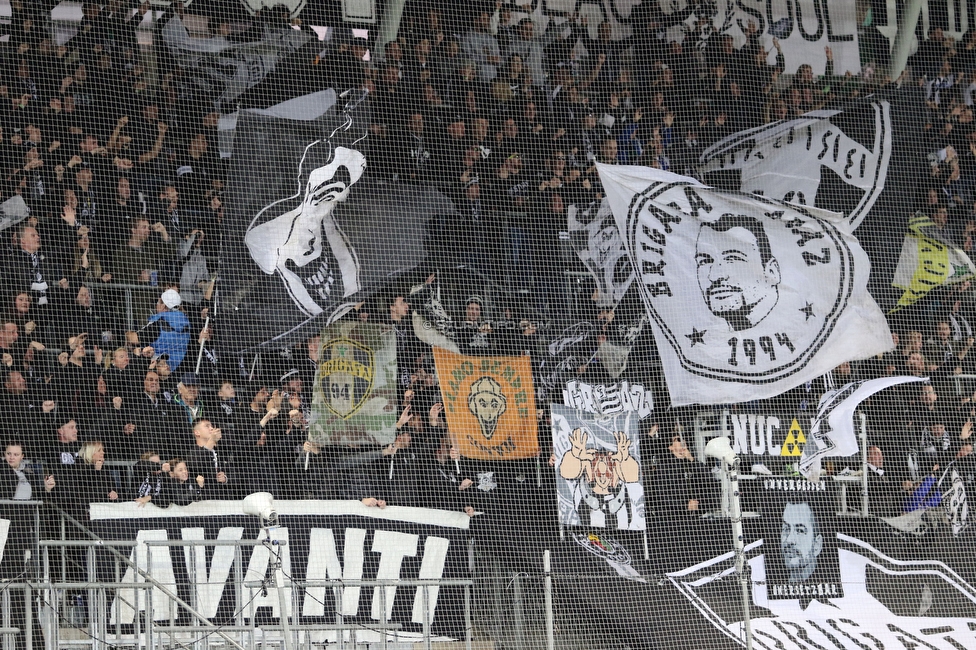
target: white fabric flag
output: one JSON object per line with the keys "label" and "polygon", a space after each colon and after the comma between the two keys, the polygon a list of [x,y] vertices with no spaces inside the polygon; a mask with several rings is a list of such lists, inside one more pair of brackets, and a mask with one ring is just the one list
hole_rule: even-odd
{"label": "white fabric flag", "polygon": [[687,177],[642,167],[596,165],[626,248],[637,274],[636,282],[653,327],[673,405],[734,403],[773,397],[826,373],[843,362],[871,357],[894,348],[886,318],[866,289],[871,264],[842,215],[806,206],[789,204],[759,196],[715,190]]}
{"label": "white fabric flag", "polygon": [[851,456],[859,451],[858,439],[855,431],[854,414],[861,402],[878,392],[890,387],[910,382],[927,381],[928,378],[909,376],[895,376],[848,383],[841,388],[825,392],[821,397],[808,441],[804,447],[798,469],[801,474],[811,481],[818,481],[821,473],[821,460],[828,457]]}

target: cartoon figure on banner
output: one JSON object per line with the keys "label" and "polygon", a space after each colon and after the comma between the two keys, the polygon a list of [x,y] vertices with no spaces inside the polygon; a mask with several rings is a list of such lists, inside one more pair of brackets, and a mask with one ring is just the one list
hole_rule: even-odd
{"label": "cartoon figure on banner", "polygon": [[574,429],[570,436],[571,448],[563,456],[559,465],[560,476],[568,481],[576,481],[574,498],[581,521],[588,521],[589,525],[602,528],[607,526],[607,518],[616,522],[616,528],[628,529],[627,484],[637,483],[640,479],[640,464],[629,452],[632,442],[624,432],[614,432],[617,450],[613,452],[587,447],[589,433],[582,429]]}
{"label": "cartoon figure on banner", "polygon": [[778,286],[781,282],[779,263],[772,254],[770,244],[762,223],[757,219],[744,215],[724,214],[719,220],[702,224],[697,239],[695,256],[699,286],[709,310],[715,315],[727,321],[733,331],[741,331],[752,327],[767,317],[779,300]]}
{"label": "cartoon figure on banner", "polygon": [[505,412],[507,408],[507,400],[498,381],[489,376],[484,376],[471,384],[468,399],[468,405],[470,412],[477,418],[483,437],[487,440],[491,440],[497,428],[499,419]]}
{"label": "cartoon figure on banner", "polygon": [[[354,249],[335,221],[334,212],[337,206],[348,198],[351,186],[361,179],[366,166],[366,158],[360,151],[337,146],[329,163],[306,172],[299,169],[299,193],[266,206],[253,220],[245,236],[245,241],[252,258],[265,274],[271,275],[277,272],[296,307],[310,317],[317,316],[334,304],[337,299],[359,290],[359,264]],[[265,213],[283,209],[275,206],[296,198],[303,193],[302,202],[290,210],[263,222]],[[307,146],[304,161],[316,147],[331,147],[327,141],[316,141]]]}

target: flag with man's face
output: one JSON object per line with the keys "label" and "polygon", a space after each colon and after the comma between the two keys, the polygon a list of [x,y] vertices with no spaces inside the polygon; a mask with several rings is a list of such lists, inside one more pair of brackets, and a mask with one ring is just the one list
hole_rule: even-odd
{"label": "flag with man's face", "polygon": [[530,357],[475,357],[460,355],[438,347],[432,347],[447,420],[453,443],[464,457],[482,460],[511,460],[535,457],[539,452],[537,419]]}
{"label": "flag with man's face", "polygon": [[866,358],[893,348],[893,343],[885,317],[866,289],[871,265],[842,214],[735,192],[719,191],[690,178],[643,167],[596,165],[636,276],[635,282],[651,322],[673,405],[733,403],[773,397],[823,374],[846,361]]}

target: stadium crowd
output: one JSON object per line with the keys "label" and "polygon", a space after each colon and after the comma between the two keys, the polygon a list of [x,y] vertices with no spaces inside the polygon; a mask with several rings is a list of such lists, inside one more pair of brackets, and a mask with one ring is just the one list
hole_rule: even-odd
{"label": "stadium crowd", "polygon": [[[76,508],[93,501],[137,500],[163,506],[203,499],[235,499],[260,488],[283,498],[352,498],[371,505],[423,505],[477,512],[515,512],[515,503],[550,503],[551,485],[537,485],[534,463],[490,467],[462,458],[451,444],[430,353],[409,327],[412,297],[406,288],[392,288],[349,317],[389,324],[397,331],[401,410],[396,443],[376,449],[321,448],[306,441],[311,395],[321,340],[315,335],[285,357],[275,356],[255,375],[213,355],[210,339],[235,336],[213,320],[228,162],[217,153],[219,112],[157,40],[153,67],[138,44],[138,27],[150,6],[86,2],[76,36],[55,44],[38,3],[14,0],[9,41],[1,42],[3,67],[0,90],[0,199],[10,215],[25,205],[30,215],[3,229],[0,413],[6,442],[3,499],[45,495]],[[786,76],[780,44],[773,38],[774,62],[752,24],[741,48],[727,35],[712,34],[705,48],[660,37],[675,20],[649,13],[636,21],[632,37],[613,41],[609,22],[593,26],[575,13],[541,34],[531,20],[514,21],[508,5],[472,3],[469,11],[447,13],[410,2],[397,38],[367,60],[367,40],[337,33],[329,44],[298,51],[286,73],[299,80],[305,93],[328,87],[369,89],[368,172],[376,182],[433,184],[455,201],[458,221],[442,225],[455,241],[475,242],[486,258],[505,249],[527,301],[564,290],[555,245],[570,205],[587,205],[603,197],[595,163],[644,165],[690,174],[703,149],[731,133],[838,104],[870,91],[914,93],[927,118],[919,127],[920,156],[930,153],[932,176],[920,186],[915,202],[963,249],[971,252],[976,210],[976,132],[972,104],[976,80],[976,32],[956,44],[935,29],[914,57],[913,74],[892,82],[869,74],[833,76],[831,49],[825,49],[826,74],[816,77],[808,65]],[[955,376],[976,372],[973,330],[976,290],[969,281],[933,295],[892,323],[898,348],[878,358],[837,368],[834,382],[896,374],[930,375],[931,383],[888,392],[870,404],[872,489],[888,512],[898,513],[949,463],[958,462],[972,482],[969,460],[976,394],[957,396]],[[688,450],[692,411],[667,411],[663,377],[657,374],[658,410],[644,424],[644,441],[654,458],[644,478],[658,516],[690,517],[715,507],[715,483]],[[464,287],[462,348],[467,354],[545,354],[548,334],[526,320],[514,330],[493,330],[491,323],[509,317]],[[270,9],[242,33],[228,22],[210,20],[213,33],[243,42],[263,29],[310,28]],[[594,351],[616,315],[604,296],[595,295],[588,308]],[[572,368],[572,379],[613,383],[610,372],[595,361]],[[808,385],[790,393],[790,403],[810,414],[817,398]],[[891,241],[900,241],[908,215],[892,215]],[[107,460],[135,463],[131,482]],[[547,413],[539,411],[540,441],[550,439]],[[270,80],[255,91],[280,101]],[[133,287],[131,305],[123,304],[119,284]],[[204,371],[196,372],[197,350],[205,351]]]}

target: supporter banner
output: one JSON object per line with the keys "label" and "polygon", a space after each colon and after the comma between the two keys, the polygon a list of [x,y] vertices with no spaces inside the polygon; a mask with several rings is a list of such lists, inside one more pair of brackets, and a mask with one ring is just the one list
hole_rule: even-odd
{"label": "supporter banner", "polygon": [[918,212],[910,219],[892,285],[904,291],[893,311],[912,305],[938,287],[961,282],[976,277],[976,267],[965,252],[950,240],[949,235],[926,215]]}
{"label": "supporter banner", "polygon": [[599,173],[638,278],[636,283],[651,321],[673,405],[733,403],[773,397],[823,374],[843,362],[868,357],[893,348],[888,322],[866,289],[870,266],[847,222],[837,213],[709,188],[692,179],[647,168],[598,165]]}
{"label": "supporter banner", "polygon": [[794,73],[801,64],[811,65],[816,74],[824,74],[826,59],[823,48],[832,47],[834,58],[835,74],[859,73],[861,69],[857,32],[857,15],[855,5],[841,0],[799,0],[774,3],[767,0],[713,0],[706,2],[694,2],[690,0],[656,0],[664,15],[683,15],[689,13],[689,6],[694,5],[684,22],[684,30],[677,31],[676,36],[687,30],[686,43],[703,49],[720,34],[727,34],[735,38],[737,48],[744,44],[750,24],[754,26],[767,50],[773,50],[772,37],[779,39],[786,62],[786,73]]}
{"label": "supporter banner", "polygon": [[779,459],[791,464],[798,462],[807,443],[811,427],[810,417],[801,416],[792,417],[788,415],[761,413],[730,413],[724,426],[731,428],[731,444],[737,455],[759,457],[748,459],[752,462],[764,464]]}
{"label": "supporter banner", "polygon": [[[272,538],[288,542],[281,547],[283,571],[295,581],[458,579],[466,577],[466,532],[470,523],[466,514],[436,510],[393,506],[383,509],[369,508],[356,501],[276,501],[281,526],[271,529]],[[256,608],[270,608],[273,619],[282,616],[277,590],[240,586],[242,603],[236,601],[235,576],[243,576],[243,584],[260,583],[266,578],[271,557],[266,546],[241,547],[241,566],[235,566],[234,546],[149,548],[144,542],[174,540],[266,540],[256,517],[244,515],[240,502],[209,502],[160,509],[151,504],[139,509],[134,502],[91,505],[91,529],[103,539],[138,541],[130,559],[139,567],[192,603],[203,616],[212,619],[234,613],[253,598],[244,615]],[[332,586],[295,587],[284,605],[293,622],[335,622],[337,613],[343,615],[346,623],[361,623],[367,630],[385,618],[381,603],[386,602],[385,620],[400,625],[408,638],[423,632],[425,610],[436,634],[457,638],[463,635],[463,587],[442,587],[425,590],[403,585],[386,586],[385,602],[376,587],[345,587],[337,600]],[[137,612],[146,610],[146,598],[123,588],[112,606],[112,620],[131,625]],[[170,615],[163,592],[153,590],[153,619],[167,621]],[[130,567],[121,579],[125,583],[144,582]]]}
{"label": "supporter banner", "polygon": [[[351,309],[356,295],[385,285],[392,276],[414,267],[426,254],[426,220],[454,211],[451,202],[436,190],[422,186],[371,185],[362,178],[367,159],[353,143],[364,134],[365,122],[359,117],[358,106],[347,106],[344,113],[333,107],[317,120],[289,120],[245,110],[239,114],[229,178],[227,211],[223,220],[222,283],[221,301],[236,337],[220,343],[239,353],[267,343],[287,345],[312,334]],[[277,166],[281,173],[266,173],[269,162]]]}
{"label": "supporter banner", "polygon": [[236,98],[271,74],[280,60],[296,51],[315,36],[307,30],[294,30],[289,27],[273,28],[269,22],[265,24],[261,41],[239,44],[232,43],[222,36],[203,38],[191,37],[179,16],[173,15],[162,28],[161,36],[170,53],[185,71],[184,78],[188,79],[201,93],[214,98],[215,108],[233,110],[233,103]]}
{"label": "supporter banner", "polygon": [[510,460],[534,457],[539,453],[537,417],[530,358],[526,356],[514,357],[472,357],[455,354],[442,348],[434,347],[433,352],[448,424],[454,443],[465,457],[483,460]]}
{"label": "supporter banner", "polygon": [[927,381],[928,378],[910,377],[887,377],[871,380],[848,383],[841,388],[825,392],[821,397],[818,407],[818,411],[810,432],[810,443],[804,447],[798,470],[811,481],[818,481],[821,470],[821,459],[838,456],[849,456],[859,451],[858,438],[855,432],[854,416],[856,408],[868,397],[887,388],[908,382]]}
{"label": "supporter banner", "polygon": [[[936,649],[970,647],[976,640],[971,622],[976,611],[976,591],[958,572],[914,545],[890,544],[892,532],[834,516],[835,501],[824,481],[764,478],[756,496],[761,518],[745,520],[747,539],[756,539],[745,548],[751,585],[751,623],[757,647],[804,648],[902,647],[906,645]],[[681,571],[668,574],[671,581],[719,629],[738,642],[742,637],[742,610],[720,593],[731,594],[737,588],[733,553],[725,553]],[[944,561],[968,562],[967,551],[962,547],[939,554]],[[859,538],[843,532],[846,523],[860,527]],[[879,550],[877,544],[887,545],[900,555],[892,557]]]}
{"label": "supporter banner", "polygon": [[608,201],[604,199],[585,206],[571,205],[567,211],[569,232],[573,249],[592,276],[604,301],[613,304],[618,304],[631,285],[635,276],[633,267],[630,263],[621,237]]}
{"label": "supporter banner", "polygon": [[[888,100],[872,99],[855,102],[843,109],[812,112],[792,120],[782,121],[733,134],[711,146],[702,155],[699,170],[703,182],[727,189],[759,194],[768,198],[817,207],[844,214],[853,228],[857,228],[882,194],[889,179],[889,167],[893,172],[905,164],[901,155],[893,155],[893,145],[903,130],[894,131],[893,106]],[[896,183],[891,185],[901,194],[902,214],[913,197]],[[918,159],[917,148],[912,156]]]}
{"label": "supporter banner", "polygon": [[627,530],[646,530],[640,447],[639,419],[633,411],[603,418],[583,413],[561,404],[551,404],[552,430],[559,518],[562,525]]}
{"label": "supporter banner", "polygon": [[653,407],[653,394],[641,384],[632,384],[625,380],[612,384],[590,384],[573,379],[567,383],[563,391],[564,405],[578,411],[601,416],[610,416],[625,412],[636,413],[640,419],[645,419],[651,414]]}
{"label": "supporter banner", "polygon": [[769,600],[795,600],[804,606],[812,600],[827,602],[830,598],[843,598],[845,586],[841,579],[835,537],[832,493],[828,493],[826,481],[766,478],[762,482],[758,496],[761,518],[747,523],[747,532],[751,528],[763,539],[767,555],[765,565],[765,586]]}
{"label": "supporter banner", "polygon": [[365,324],[358,321],[342,321],[322,330],[320,356],[313,389],[312,413],[309,430],[309,441],[319,444],[362,445],[385,445],[393,442],[396,436],[395,426],[398,418],[397,383],[396,335],[389,326]]}

